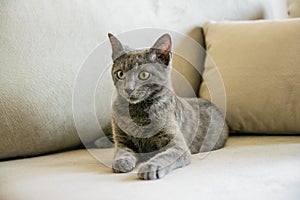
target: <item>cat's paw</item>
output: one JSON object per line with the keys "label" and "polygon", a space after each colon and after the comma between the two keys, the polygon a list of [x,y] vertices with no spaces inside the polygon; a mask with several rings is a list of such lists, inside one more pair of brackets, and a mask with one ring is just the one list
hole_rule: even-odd
{"label": "cat's paw", "polygon": [[135,166],[135,159],[129,156],[123,156],[125,157],[120,157],[114,160],[112,167],[113,171],[116,173],[124,173],[129,172],[133,170]]}
{"label": "cat's paw", "polygon": [[167,174],[167,170],[161,166],[154,163],[142,163],[138,171],[138,177],[143,180],[154,180],[159,179],[163,177]]}

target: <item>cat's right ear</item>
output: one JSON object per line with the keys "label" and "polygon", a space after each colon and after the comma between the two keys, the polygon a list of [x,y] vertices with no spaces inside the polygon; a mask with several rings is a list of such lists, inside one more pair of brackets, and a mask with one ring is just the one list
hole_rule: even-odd
{"label": "cat's right ear", "polygon": [[163,64],[166,66],[168,66],[171,58],[171,48],[172,44],[171,37],[169,34],[165,34],[161,36],[150,49],[151,50],[150,59],[150,60],[154,61],[158,61],[158,62]]}
{"label": "cat's right ear", "polygon": [[109,33],[108,32],[108,36],[111,44],[112,50],[112,57],[113,61],[117,59],[119,57],[124,53],[124,49],[121,43],[113,34]]}

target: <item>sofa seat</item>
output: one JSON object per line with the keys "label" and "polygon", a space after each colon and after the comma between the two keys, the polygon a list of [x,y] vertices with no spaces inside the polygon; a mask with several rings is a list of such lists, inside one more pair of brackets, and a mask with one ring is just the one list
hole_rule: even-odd
{"label": "sofa seat", "polygon": [[94,149],[90,150],[82,149],[47,155],[38,157],[0,162],[0,200],[45,200],[62,199],[66,200],[97,199],[113,200],[128,199],[132,200],[163,199],[198,199],[290,199],[300,199],[300,136],[231,136],[225,148],[205,154],[194,154],[191,165],[173,172],[160,180],[152,181],[142,181],[137,179],[136,172],[125,174],[115,174],[107,167],[95,158],[101,157],[102,162],[108,163],[113,153],[113,149]]}

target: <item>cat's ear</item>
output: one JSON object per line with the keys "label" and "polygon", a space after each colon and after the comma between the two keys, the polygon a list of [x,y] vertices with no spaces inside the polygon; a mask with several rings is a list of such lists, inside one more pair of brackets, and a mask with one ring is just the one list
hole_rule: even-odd
{"label": "cat's ear", "polygon": [[169,34],[164,34],[159,38],[151,48],[150,51],[151,51],[150,58],[153,61],[157,61],[167,66],[168,66],[169,63],[171,58],[171,51],[172,43],[171,38]]}
{"label": "cat's ear", "polygon": [[124,52],[124,49],[121,43],[113,34],[109,33],[108,32],[108,36],[111,44],[112,50],[112,59],[114,60],[121,56]]}

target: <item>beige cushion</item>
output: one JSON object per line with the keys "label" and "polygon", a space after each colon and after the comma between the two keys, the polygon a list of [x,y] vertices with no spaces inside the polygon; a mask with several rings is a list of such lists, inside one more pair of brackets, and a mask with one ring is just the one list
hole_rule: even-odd
{"label": "beige cushion", "polygon": [[288,13],[289,17],[294,18],[292,17],[296,18],[294,17],[300,17],[300,0],[288,0],[287,3]]}
{"label": "beige cushion", "polygon": [[226,118],[229,125],[233,131],[266,133],[300,133],[300,43],[300,19],[290,19],[292,20],[274,21],[240,22],[235,22],[205,23],[204,30],[207,52],[211,59],[207,59],[205,66],[204,79],[206,83],[201,84],[200,96],[204,98],[210,98],[209,90],[206,85],[213,85],[216,72],[215,65],[221,74],[224,83],[227,99],[227,113]]}

